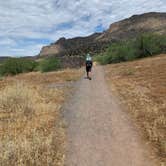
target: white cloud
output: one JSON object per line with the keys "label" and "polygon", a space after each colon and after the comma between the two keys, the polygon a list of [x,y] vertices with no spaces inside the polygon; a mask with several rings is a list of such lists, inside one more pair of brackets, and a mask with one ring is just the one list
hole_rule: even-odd
{"label": "white cloud", "polygon": [[[5,55],[36,55],[40,50],[41,46],[45,44],[38,40],[33,43],[28,42],[26,43],[26,39],[46,39],[51,42],[56,40],[60,37],[64,36],[68,38],[76,36],[83,36],[88,35],[94,32],[97,25],[101,24],[106,29],[110,24],[114,22],[128,17],[134,14],[138,14],[153,11],[166,12],[166,0],[155,0],[151,1],[147,0],[94,0],[42,0],[6,0],[4,1],[0,1],[0,24],[1,22],[0,31],[0,56]],[[59,26],[63,23],[68,23],[72,25],[66,28]],[[20,42],[22,40],[23,44]]]}

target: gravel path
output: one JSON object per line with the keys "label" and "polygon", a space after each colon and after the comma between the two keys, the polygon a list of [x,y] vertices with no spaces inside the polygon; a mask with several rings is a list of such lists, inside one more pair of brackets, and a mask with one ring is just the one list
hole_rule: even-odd
{"label": "gravel path", "polygon": [[72,98],[65,107],[65,117],[68,125],[67,132],[68,139],[65,166],[157,166],[151,156],[149,149],[146,144],[142,142],[137,131],[130,121],[125,113],[121,109],[118,105],[115,98],[112,95],[108,89],[104,77],[103,70],[101,66],[95,66],[93,72],[92,81],[82,78],[79,82],[79,84],[75,93]]}

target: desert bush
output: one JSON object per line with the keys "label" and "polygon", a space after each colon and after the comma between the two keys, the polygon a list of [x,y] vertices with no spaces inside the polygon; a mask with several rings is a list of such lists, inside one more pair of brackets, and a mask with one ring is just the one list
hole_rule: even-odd
{"label": "desert bush", "polygon": [[35,70],[36,66],[37,66],[37,62],[34,61],[29,59],[19,58],[9,58],[3,62],[0,66],[0,75],[15,75],[21,73],[27,72],[31,72],[31,71]]}
{"label": "desert bush", "polygon": [[129,41],[114,43],[107,49],[106,53],[105,53],[102,55],[97,56],[95,59],[100,63],[104,65],[104,64],[117,63],[125,61],[133,60],[137,58],[137,53],[138,51],[132,39],[131,41]]}
{"label": "desert bush", "polygon": [[159,35],[155,34],[142,34],[135,39],[131,39],[126,41],[121,41],[114,43],[112,43],[105,53],[97,56],[95,58],[99,63],[104,64],[117,63],[127,61],[129,61],[140,58],[151,56],[162,53],[166,52],[166,37],[164,36]]}
{"label": "desert bush", "polygon": [[94,61],[96,61],[103,65],[108,64],[109,61],[110,63],[109,56],[105,54],[99,54],[101,55],[97,55],[94,57]]}
{"label": "desert bush", "polygon": [[163,53],[166,51],[166,36],[163,35],[163,36],[151,33],[149,34],[144,34],[138,37],[136,41],[136,45],[139,47],[137,47],[139,50],[139,57],[142,58],[140,57],[145,57],[154,55],[158,54]]}
{"label": "desert bush", "polygon": [[40,61],[39,68],[39,70],[43,71],[41,72],[46,72],[55,71],[59,69],[60,69],[61,65],[59,59],[55,57],[51,57],[44,59]]}

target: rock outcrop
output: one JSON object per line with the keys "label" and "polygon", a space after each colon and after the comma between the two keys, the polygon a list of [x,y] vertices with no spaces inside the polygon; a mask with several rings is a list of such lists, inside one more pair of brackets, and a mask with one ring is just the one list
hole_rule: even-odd
{"label": "rock outcrop", "polygon": [[43,47],[39,55],[43,57],[48,56],[54,55],[59,56],[73,56],[84,55],[88,52],[93,54],[102,52],[107,48],[110,43],[119,40],[124,40],[129,38],[133,38],[137,36],[142,33],[151,32],[161,34],[166,34],[166,13],[156,13],[152,12],[154,13],[148,13],[140,15],[135,15],[127,19],[111,24],[108,30],[102,33],[96,33],[91,35],[87,37],[77,37],[72,39],[68,39],[62,38],[60,39],[56,42],[48,46]]}
{"label": "rock outcrop", "polygon": [[83,55],[87,53],[98,53],[105,49],[108,46],[109,42],[107,41],[101,41],[97,39],[101,34],[102,33],[96,33],[92,35],[87,37],[78,37],[70,39],[62,38],[61,38],[56,42],[48,46],[43,47],[40,53],[40,56],[52,56],[50,55],[64,56]]}
{"label": "rock outcrop", "polygon": [[120,40],[124,39],[133,38],[143,33],[151,33],[149,32],[160,34],[165,34],[166,36],[166,13],[159,13],[151,12],[153,13],[148,13],[140,15],[135,15],[127,19],[114,23],[110,25],[109,29],[100,36],[100,40]]}

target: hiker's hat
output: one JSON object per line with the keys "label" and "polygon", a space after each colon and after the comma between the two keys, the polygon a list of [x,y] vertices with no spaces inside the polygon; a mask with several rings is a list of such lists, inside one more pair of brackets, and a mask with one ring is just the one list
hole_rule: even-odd
{"label": "hiker's hat", "polygon": [[86,59],[86,61],[91,61],[92,59],[90,55],[91,54],[87,54]]}

